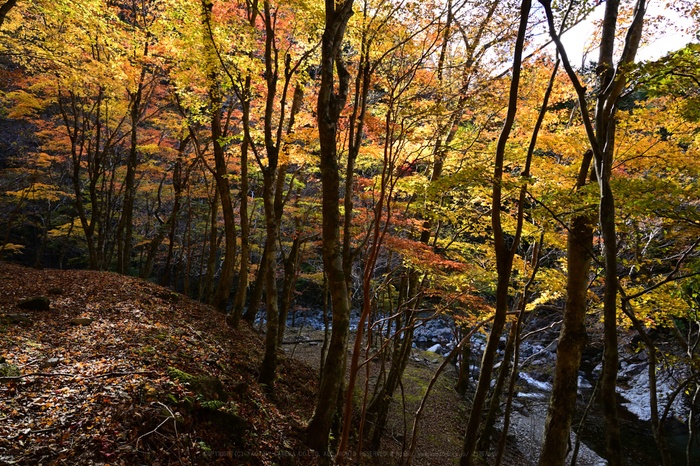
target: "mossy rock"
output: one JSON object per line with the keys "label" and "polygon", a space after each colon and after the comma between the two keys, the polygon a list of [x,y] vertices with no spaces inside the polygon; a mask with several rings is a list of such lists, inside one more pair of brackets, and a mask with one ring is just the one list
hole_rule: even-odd
{"label": "mossy rock", "polygon": [[50,310],[50,301],[47,297],[41,296],[37,296],[24,300],[17,304],[18,307],[22,309],[42,311],[46,311]]}
{"label": "mossy rock", "polygon": [[227,433],[230,438],[235,444],[240,445],[245,435],[248,428],[248,422],[241,417],[231,412],[221,410],[202,407],[199,412],[203,418],[219,431]]}
{"label": "mossy rock", "polygon": [[0,366],[0,377],[19,377],[21,374],[18,366],[11,364],[2,363]]}
{"label": "mossy rock", "polygon": [[27,314],[7,314],[7,315],[0,317],[0,322],[12,324],[25,323],[32,323],[31,317]]}
{"label": "mossy rock", "polygon": [[174,380],[178,380],[182,383],[188,384],[191,390],[198,394],[202,395],[206,400],[226,400],[227,395],[223,388],[223,385],[218,378],[208,375],[195,376],[175,368],[169,367],[167,372],[169,377]]}

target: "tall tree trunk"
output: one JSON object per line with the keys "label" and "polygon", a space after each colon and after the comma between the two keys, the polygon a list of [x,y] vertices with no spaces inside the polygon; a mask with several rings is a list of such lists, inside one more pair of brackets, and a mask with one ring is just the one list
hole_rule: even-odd
{"label": "tall tree trunk", "polygon": [[[136,190],[135,185],[135,175],[137,163],[137,145],[138,125],[140,120],[142,107],[141,103],[142,99],[146,69],[145,64],[141,70],[136,90],[130,93],[130,106],[129,110],[131,123],[130,138],[130,148],[127,160],[127,170],[125,179],[124,200],[122,213],[117,230],[117,272],[123,274],[128,273],[131,259],[133,228],[133,210]],[[147,40],[144,46],[143,58],[148,56],[149,44]]]}
{"label": "tall tree trunk", "polygon": [[248,282],[249,254],[250,255],[249,235],[250,229],[248,207],[248,192],[249,188],[248,175],[248,141],[246,138],[241,145],[241,166],[240,207],[239,211],[240,223],[241,255],[237,289],[231,314],[230,322],[233,327],[237,327],[243,314],[247,294]]}
{"label": "tall tree trunk", "polygon": [[578,372],[582,352],[587,340],[585,322],[588,284],[593,238],[593,218],[585,216],[576,216],[571,222],[568,232],[567,259],[567,294],[562,328],[558,343],[553,385],[543,436],[543,443],[539,461],[539,466],[562,466],[565,462],[570,436],[571,422],[575,407],[578,385]]}
{"label": "tall tree trunk", "polygon": [[[278,337],[279,316],[276,277],[277,262],[276,258],[277,252],[276,245],[278,226],[274,210],[274,203],[273,180],[265,179],[264,184],[263,198],[266,222],[266,243],[264,260],[266,264],[266,270],[265,277],[267,329],[265,343],[265,354],[260,369],[259,382],[265,385],[266,391],[271,392],[275,378],[277,363]],[[274,173],[274,168],[270,168],[263,176],[267,179],[271,176],[270,172]]]}
{"label": "tall tree trunk", "polygon": [[[248,158],[251,147],[250,133],[251,76],[249,72],[245,78],[243,88],[239,95],[242,111],[242,120],[244,135],[244,139],[241,145],[241,154],[240,163],[241,167],[240,204],[241,256],[239,274],[236,293],[231,314],[227,322],[234,327],[238,327],[241,318],[243,317],[249,282],[248,270],[250,262],[250,246],[249,242],[250,228],[250,223],[248,207],[249,182],[248,177]],[[247,2],[247,12],[249,25],[254,28],[258,12],[258,1]],[[253,52],[248,52],[249,59],[253,59]],[[254,321],[256,309],[250,322]],[[257,299],[258,304],[261,294]]]}
{"label": "tall tree trunk", "polygon": [[[340,204],[339,195],[340,179],[336,140],[339,118],[347,99],[350,76],[342,61],[341,48],[348,20],[352,14],[353,0],[325,0],[325,27],[321,44],[321,79],[317,107],[317,117],[321,150],[322,208],[323,224],[322,231],[323,261],[331,295],[332,315],[332,332],[325,364],[318,391],[315,410],[307,428],[307,444],[321,453],[327,451],[329,435],[341,384],[344,379],[351,303],[343,263],[340,236]],[[334,64],[338,74],[337,92],[334,91]]]}
{"label": "tall tree trunk", "polygon": [[637,0],[633,19],[627,31],[625,42],[617,67],[612,66],[620,1],[616,0],[607,0],[602,27],[598,72],[600,79],[600,91],[597,97],[595,119],[595,125],[591,122],[585,97],[586,91],[570,65],[565,51],[554,28],[550,1],[540,0],[546,11],[551,36],[557,47],[568,75],[577,93],[583,122],[595,160],[594,166],[600,192],[599,221],[604,243],[605,281],[603,304],[604,328],[604,361],[601,379],[601,397],[606,429],[606,458],[611,466],[620,466],[622,462],[620,434],[616,403],[616,384],[618,365],[617,332],[617,250],[614,198],[610,183],[615,145],[615,119],[618,103],[627,82],[626,74],[629,66],[634,61],[641,39],[646,7],[646,0]]}
{"label": "tall tree trunk", "polygon": [[[495,158],[492,197],[492,224],[497,273],[496,300],[493,323],[482,358],[480,375],[473,401],[465,435],[460,463],[463,466],[471,466],[474,460],[473,455],[477,440],[484,405],[491,382],[492,369],[500,338],[506,319],[508,300],[508,291],[514,255],[518,247],[521,234],[525,191],[521,188],[518,210],[518,222],[511,246],[506,246],[501,216],[502,188],[503,171],[506,145],[515,119],[525,36],[531,4],[531,0],[523,0],[520,11],[520,22],[514,51],[513,72],[509,94],[508,111],[497,144]],[[522,176],[529,176],[529,158]]]}
{"label": "tall tree trunk", "polygon": [[228,179],[228,172],[224,150],[222,144],[222,99],[217,62],[217,54],[211,28],[213,0],[202,0],[202,20],[204,43],[204,52],[207,70],[207,85],[210,102],[211,134],[214,151],[215,171],[214,176],[221,201],[222,210],[224,218],[225,244],[224,258],[216,291],[210,303],[220,311],[225,311],[227,306],[235,272],[236,239],[235,234],[235,216]]}

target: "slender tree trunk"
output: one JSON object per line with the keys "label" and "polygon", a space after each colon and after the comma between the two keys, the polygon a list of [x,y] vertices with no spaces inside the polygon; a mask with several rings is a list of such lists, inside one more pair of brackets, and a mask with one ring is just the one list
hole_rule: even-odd
{"label": "slender tree trunk", "polygon": [[[508,292],[514,255],[518,247],[522,228],[525,190],[521,188],[518,210],[518,222],[511,246],[506,247],[501,217],[502,185],[505,149],[515,117],[517,109],[518,90],[525,36],[531,4],[531,0],[523,0],[520,11],[520,22],[514,51],[513,72],[509,94],[509,101],[507,115],[497,143],[494,166],[494,176],[492,196],[492,224],[497,273],[496,301],[492,328],[482,358],[480,374],[465,435],[460,463],[463,466],[471,466],[474,460],[473,455],[475,448],[485,401],[490,387],[493,364],[506,318],[508,302]],[[522,176],[529,176],[529,157]]]}
{"label": "slender tree trunk", "polygon": [[[68,231],[65,238],[59,257],[59,270],[63,270],[63,264],[65,256],[66,251],[69,243],[70,237],[74,228],[75,224],[75,209],[71,216],[71,223]],[[0,255],[0,261],[1,259],[1,253]]]}
{"label": "slender tree trunk", "polygon": [[[167,233],[176,223],[181,201],[183,185],[188,180],[190,167],[187,168],[184,179],[181,179],[182,173],[182,157],[190,139],[189,136],[180,141],[179,152],[179,157],[174,166],[172,178],[174,194],[173,208],[165,223],[159,226],[154,237],[150,242],[148,246],[146,261],[139,274],[139,278],[146,279],[150,276],[158,249],[164,240]],[[170,255],[170,247],[169,249],[169,257]]]}
{"label": "slender tree trunk", "polygon": [[227,306],[235,272],[236,241],[235,230],[235,217],[228,179],[228,172],[224,150],[222,143],[222,99],[217,62],[217,56],[211,28],[213,0],[202,0],[202,21],[204,41],[204,51],[207,69],[207,83],[210,102],[211,134],[214,151],[215,171],[214,175],[221,202],[222,210],[224,218],[225,246],[224,258],[216,291],[210,303],[220,311],[225,311]]}
{"label": "slender tree trunk", "polygon": [[210,234],[209,245],[209,252],[207,262],[207,270],[205,278],[204,295],[206,302],[211,302],[213,298],[213,293],[214,279],[216,268],[216,264],[218,245],[217,239],[218,235],[217,231],[218,219],[219,191],[215,186],[214,188],[214,197],[211,203]]}
{"label": "slender tree trunk", "polygon": [[[249,184],[248,175],[248,158],[251,147],[250,134],[251,76],[249,72],[245,79],[242,91],[239,95],[243,115],[242,120],[244,135],[244,139],[241,145],[241,156],[240,163],[241,167],[240,204],[241,254],[240,267],[236,293],[230,318],[227,322],[234,327],[238,327],[241,318],[243,317],[249,282],[250,248],[249,240],[250,232],[250,221],[248,207]],[[258,12],[258,0],[247,3],[248,24],[254,28]],[[252,318],[248,319],[251,324],[254,320],[261,294],[257,298],[256,309],[252,314]],[[253,59],[253,52],[248,52],[249,58]]]}
{"label": "slender tree trunk", "polygon": [[246,138],[241,145],[241,176],[240,199],[240,210],[241,252],[240,266],[236,293],[230,321],[233,327],[237,327],[243,314],[247,294],[248,282],[249,254],[250,256],[249,233],[248,192],[249,188],[248,173],[248,141]]}
{"label": "slender tree trunk", "polygon": [[302,240],[298,236],[294,238],[291,249],[288,256],[284,262],[284,276],[280,309],[278,337],[278,344],[281,344],[283,340],[286,326],[286,322],[292,299],[294,285],[296,281],[296,277],[298,268],[298,263]]}
{"label": "slender tree trunk", "polygon": [[[339,197],[340,179],[336,140],[339,118],[347,99],[350,76],[343,63],[340,52],[348,20],[352,14],[353,0],[325,0],[325,28],[321,44],[321,80],[317,108],[317,117],[321,150],[322,208],[323,223],[322,234],[324,268],[329,284],[333,317],[331,337],[317,396],[316,408],[307,428],[307,444],[319,452],[327,452],[329,435],[341,384],[344,379],[351,303],[343,263],[340,235],[340,202]],[[338,76],[337,93],[334,89],[334,64],[337,69]]]}
{"label": "slender tree trunk", "polygon": [[551,36],[557,47],[568,75],[578,95],[579,107],[584,125],[595,160],[594,166],[600,191],[599,220],[604,243],[605,273],[605,284],[603,302],[604,330],[604,361],[601,379],[601,395],[606,431],[606,458],[611,466],[620,466],[623,462],[621,452],[621,444],[616,402],[616,384],[618,364],[617,333],[617,274],[615,212],[614,198],[610,184],[615,143],[615,117],[619,100],[626,85],[628,68],[634,61],[641,39],[647,0],[637,0],[632,21],[627,31],[624,46],[616,69],[613,64],[620,0],[607,0],[602,26],[599,60],[597,71],[600,79],[600,89],[596,103],[595,128],[591,121],[586,100],[586,90],[581,84],[570,65],[565,51],[554,28],[551,6],[549,0],[540,0],[546,11]]}
{"label": "slender tree trunk", "polygon": [[499,372],[489,403],[489,408],[478,444],[478,449],[482,451],[488,451],[491,446],[491,439],[493,430],[501,403],[501,397],[509,371],[510,361],[515,347],[516,333],[520,330],[516,322],[511,322],[509,334]]}
{"label": "slender tree trunk", "polygon": [[[277,262],[276,257],[277,252],[276,245],[278,227],[274,210],[274,204],[273,181],[267,178],[264,183],[263,199],[265,211],[267,237],[264,260],[266,264],[265,282],[267,326],[265,344],[265,354],[260,369],[259,382],[265,385],[268,392],[272,392],[276,373],[277,361],[279,316],[276,277]],[[273,168],[264,174],[266,178],[271,176],[270,171],[274,173]]]}
{"label": "slender tree trunk", "polygon": [[261,260],[258,266],[258,270],[254,284],[250,296],[249,304],[243,316],[244,320],[251,324],[254,322],[257,316],[264,288],[265,288],[265,279],[267,272],[268,263],[265,259],[267,256],[267,243],[266,241]]}
{"label": "slender tree trunk", "polygon": [[[141,105],[146,69],[146,65],[142,66],[137,88],[132,94],[130,91],[130,118],[131,122],[130,139],[130,148],[127,160],[127,170],[125,180],[124,201],[122,213],[117,230],[117,272],[123,274],[128,273],[131,259],[133,228],[133,210],[136,191],[135,186],[135,177],[137,162],[137,144],[138,126],[141,115]],[[143,58],[148,56],[149,44],[148,40],[144,46]]]}
{"label": "slender tree trunk", "polygon": [[672,462],[671,455],[668,444],[663,419],[659,419],[658,410],[658,397],[656,373],[657,361],[656,352],[656,348],[644,325],[637,318],[624,292],[621,292],[622,310],[629,317],[647,349],[648,361],[649,396],[651,416],[652,432],[662,459],[662,466],[671,466]]}

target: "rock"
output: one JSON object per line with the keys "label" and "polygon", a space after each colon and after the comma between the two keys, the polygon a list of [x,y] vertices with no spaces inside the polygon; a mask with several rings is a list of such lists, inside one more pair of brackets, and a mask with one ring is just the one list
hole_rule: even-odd
{"label": "rock", "polygon": [[12,364],[2,363],[0,366],[0,377],[19,377],[21,374],[19,370],[18,366]]}
{"label": "rock", "polygon": [[442,348],[440,344],[436,344],[425,350],[427,351],[437,353],[439,353],[441,349]]}
{"label": "rock", "polygon": [[59,287],[54,287],[50,289],[49,289],[48,293],[51,295],[62,295],[64,292],[63,288]]}
{"label": "rock", "polygon": [[40,369],[52,368],[58,366],[60,362],[61,361],[57,358],[50,358],[41,362],[39,366]]}
{"label": "rock", "polygon": [[592,389],[593,387],[584,377],[580,376],[578,378],[578,387],[582,389]]}
{"label": "rock", "polygon": [[248,428],[248,424],[246,420],[231,412],[204,407],[199,411],[203,417],[220,431],[224,431],[235,444],[239,444],[242,440]]}
{"label": "rock", "polygon": [[0,318],[3,323],[15,324],[23,322],[27,322],[31,323],[32,321],[28,314],[8,314]]}
{"label": "rock", "polygon": [[311,346],[318,346],[319,343],[316,341],[312,341],[308,343],[310,347]]}
{"label": "rock", "polygon": [[183,383],[187,383],[194,392],[202,395],[209,400],[224,400],[228,397],[224,391],[222,382],[218,378],[208,375],[195,376],[179,370],[170,366],[167,372],[169,377],[174,380],[178,380]]}
{"label": "rock", "polygon": [[42,311],[46,311],[50,310],[50,303],[49,299],[43,296],[37,296],[24,300],[17,304],[18,307],[22,309]]}
{"label": "rock", "polygon": [[71,319],[70,323],[74,325],[79,325],[84,326],[89,325],[95,320],[91,318],[74,318],[72,319]]}

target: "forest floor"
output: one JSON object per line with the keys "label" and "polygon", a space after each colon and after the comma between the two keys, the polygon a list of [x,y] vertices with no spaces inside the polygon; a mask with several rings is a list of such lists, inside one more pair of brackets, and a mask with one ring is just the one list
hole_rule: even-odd
{"label": "forest floor", "polygon": [[[267,395],[256,380],[263,351],[263,336],[244,324],[237,331],[225,325],[223,315],[200,303],[146,281],[105,272],[37,270],[0,262],[0,371],[0,427],[0,464],[54,465],[73,464],[117,465],[216,464],[322,464],[321,459],[304,445],[303,429],[313,413],[321,344],[283,345],[274,396]],[[419,425],[419,436],[413,465],[457,464],[469,405],[454,392],[454,366],[450,366],[437,380]],[[410,435],[414,414],[441,359],[436,354],[415,350],[407,367],[398,402],[394,402],[380,453],[362,457],[361,464],[396,464]],[[513,437],[503,464],[529,465],[527,438]],[[16,305],[24,299],[42,295],[50,299],[50,310],[23,310]],[[363,370],[355,393],[360,407],[365,383]],[[370,363],[370,388],[380,365]],[[305,339],[322,339],[322,334],[304,330]],[[287,340],[294,338],[300,329],[289,329]]]}
{"label": "forest floor", "polygon": [[[235,331],[225,325],[223,315],[200,303],[145,281],[104,272],[36,270],[0,262],[0,315],[13,315],[0,322],[0,356],[20,370],[21,378],[4,379],[0,386],[0,464],[106,464],[123,465],[146,464],[319,464],[315,454],[303,445],[302,427],[312,415],[317,374],[308,366],[282,356],[275,398],[266,396],[256,379],[263,346],[261,337],[246,325]],[[17,308],[18,301],[38,295],[50,297],[49,311],[28,311]],[[73,318],[95,319],[88,325],[71,325]],[[193,376],[213,376],[196,382],[171,367]]]}

